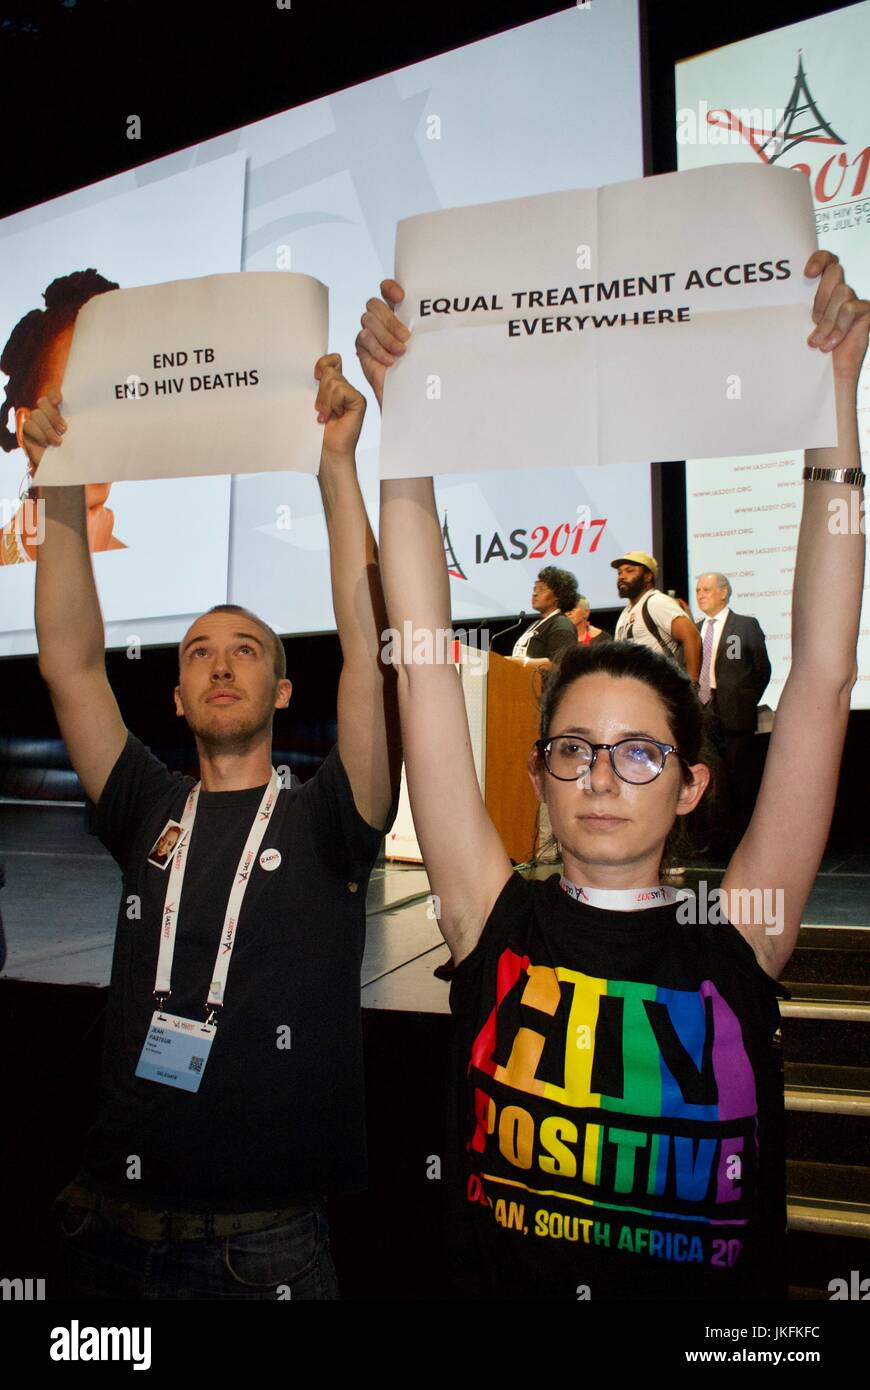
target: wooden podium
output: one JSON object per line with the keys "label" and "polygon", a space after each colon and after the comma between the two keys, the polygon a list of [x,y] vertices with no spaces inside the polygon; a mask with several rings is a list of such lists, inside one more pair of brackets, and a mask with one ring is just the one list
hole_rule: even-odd
{"label": "wooden podium", "polygon": [[526,862],[534,853],[539,803],[527,772],[528,755],[539,733],[539,709],[538,696],[542,683],[541,668],[527,667],[494,653],[488,653],[489,669],[483,680],[485,684],[485,759],[481,781],[486,806],[509,856],[517,862]]}
{"label": "wooden podium", "polygon": [[[538,735],[539,719],[538,693],[542,683],[541,668],[529,668],[499,655],[463,646],[460,650],[459,669],[466,706],[474,760],[486,807],[511,859],[525,863],[533,853],[536,836],[538,801],[527,772],[527,757]],[[412,862],[423,862],[414,832],[403,769],[399,809],[394,826],[386,839],[385,857]]]}

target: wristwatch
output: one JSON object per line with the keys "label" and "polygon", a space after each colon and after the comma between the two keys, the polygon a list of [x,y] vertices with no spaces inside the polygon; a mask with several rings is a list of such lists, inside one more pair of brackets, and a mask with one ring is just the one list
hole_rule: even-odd
{"label": "wristwatch", "polygon": [[823,481],[854,486],[863,487],[866,481],[866,476],[860,468],[842,468],[830,469],[811,466],[805,466],[802,475],[803,481]]}

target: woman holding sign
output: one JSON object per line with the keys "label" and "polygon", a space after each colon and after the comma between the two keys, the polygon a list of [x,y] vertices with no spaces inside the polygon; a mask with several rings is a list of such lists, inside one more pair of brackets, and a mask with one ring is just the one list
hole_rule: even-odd
{"label": "woman holding sign", "polygon": [[[571,650],[544,691],[539,739],[529,756],[528,771],[563,850],[564,874],[529,882],[515,872],[480,797],[458,674],[452,664],[405,664],[399,672],[403,740],[414,820],[452,962],[451,1006],[457,1025],[455,1084],[470,1288],[481,1297],[600,1298],[759,1298],[784,1296],[785,1184],[782,1071],[776,1048],[778,978],[791,954],[828,835],[853,687],[865,546],[863,534],[832,534],[829,503],[842,506],[861,485],[855,387],[867,346],[870,306],[845,285],[837,257],[818,250],[804,272],[818,281],[808,348],[832,353],[840,446],[808,452],[793,598],[792,658],[752,822],[729,864],[719,894],[681,897],[661,877],[674,827],[700,803],[710,776],[703,754],[701,705],[686,675],[656,653],[632,643],[608,643]],[[391,627],[437,630],[450,624],[449,586],[431,479],[383,482],[379,553]],[[370,300],[356,348],[379,401],[386,369],[405,351],[409,333],[392,311],[404,296],[396,282],[383,282],[384,300]],[[839,624],[830,625],[830,592],[838,593]]]}

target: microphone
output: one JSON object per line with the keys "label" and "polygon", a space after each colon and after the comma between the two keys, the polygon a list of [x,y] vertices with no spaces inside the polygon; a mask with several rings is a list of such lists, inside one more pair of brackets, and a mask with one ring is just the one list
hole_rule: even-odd
{"label": "microphone", "polygon": [[501,640],[501,638],[523,624],[524,620],[527,615],[524,609],[520,614],[518,620],[497,634],[492,640],[490,647],[494,649],[494,643]]}

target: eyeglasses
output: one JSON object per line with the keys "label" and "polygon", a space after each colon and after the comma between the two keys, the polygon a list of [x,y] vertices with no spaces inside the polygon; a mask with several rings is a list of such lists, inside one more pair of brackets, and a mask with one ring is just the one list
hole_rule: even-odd
{"label": "eyeglasses", "polygon": [[663,772],[668,755],[675,754],[680,762],[685,763],[675,746],[646,738],[626,738],[614,744],[595,744],[572,734],[537,740],[535,746],[543,757],[548,773],[559,780],[573,781],[592,772],[600,750],[608,751],[613,772],[621,780],[632,785],[642,785],[653,781]]}

